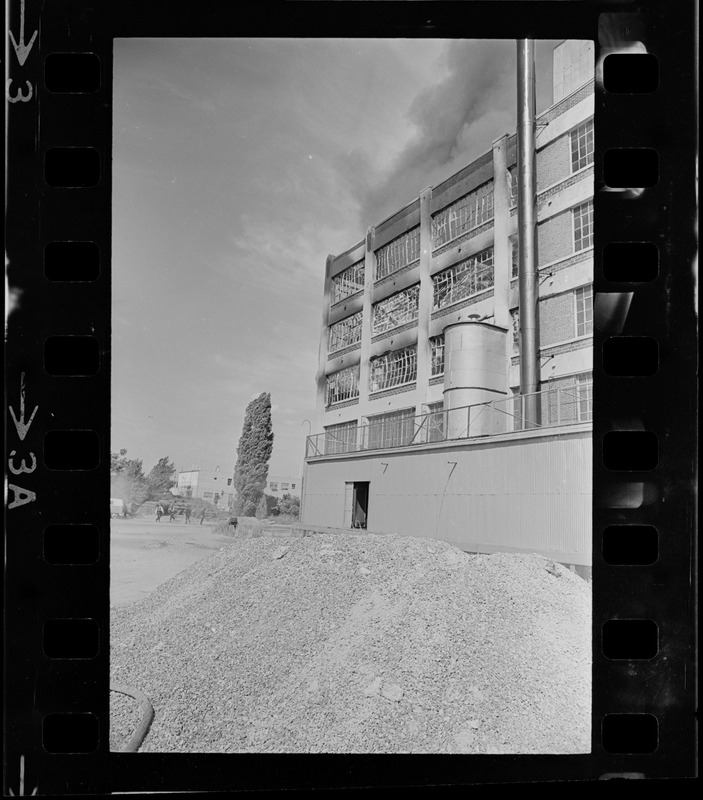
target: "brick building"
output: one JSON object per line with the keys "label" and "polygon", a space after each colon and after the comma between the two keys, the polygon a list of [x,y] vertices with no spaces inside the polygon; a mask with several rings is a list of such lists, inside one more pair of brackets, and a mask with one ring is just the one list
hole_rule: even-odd
{"label": "brick building", "polygon": [[[589,485],[577,487],[585,523],[562,550],[566,563],[590,563],[590,480],[590,423],[592,411],[594,72],[592,42],[564,42],[554,48],[554,104],[536,118],[534,138],[535,157],[539,380],[538,418],[527,419],[525,395],[520,389],[520,306],[518,279],[518,206],[517,134],[500,136],[483,155],[437,186],[425,188],[414,201],[367,231],[364,239],[341,254],[327,258],[317,391],[317,434],[308,438],[302,520],[317,526],[364,527],[393,531],[402,523],[412,534],[421,515],[402,486],[423,486],[419,476],[429,467],[428,454],[441,446],[453,458],[489,437],[511,449],[511,466],[559,452],[559,458],[577,459]],[[455,520],[441,526],[456,531],[441,537],[467,544],[458,529],[467,511],[458,503]],[[387,478],[391,456],[403,458],[402,476],[390,491]],[[475,512],[469,481],[454,488]],[[434,511],[425,528],[448,511],[438,503],[439,489],[433,495]],[[512,549],[489,543],[466,549]],[[472,475],[481,468],[482,459],[472,462]]]}

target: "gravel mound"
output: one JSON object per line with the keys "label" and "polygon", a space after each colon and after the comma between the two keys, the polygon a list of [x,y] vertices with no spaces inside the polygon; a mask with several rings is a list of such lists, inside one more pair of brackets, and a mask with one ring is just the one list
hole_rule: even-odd
{"label": "gravel mound", "polygon": [[[562,566],[538,555],[470,555],[435,539],[351,534],[282,539],[260,538],[234,539],[232,545],[194,564],[137,603],[113,610],[111,633],[111,681],[141,689],[152,702],[156,715],[140,752],[437,753],[590,753],[591,679],[591,594],[589,584]],[[111,702],[111,742],[115,748],[134,731],[134,705],[121,698]]]}

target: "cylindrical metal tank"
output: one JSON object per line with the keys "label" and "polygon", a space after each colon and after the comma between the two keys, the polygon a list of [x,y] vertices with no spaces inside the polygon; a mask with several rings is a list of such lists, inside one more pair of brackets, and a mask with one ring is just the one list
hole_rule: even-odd
{"label": "cylindrical metal tank", "polygon": [[485,322],[466,321],[448,325],[444,329],[445,342],[444,400],[446,439],[455,439],[500,433],[511,429],[506,422],[511,418],[505,402],[500,403],[494,408],[481,405],[491,401],[499,401],[507,397],[506,328]]}

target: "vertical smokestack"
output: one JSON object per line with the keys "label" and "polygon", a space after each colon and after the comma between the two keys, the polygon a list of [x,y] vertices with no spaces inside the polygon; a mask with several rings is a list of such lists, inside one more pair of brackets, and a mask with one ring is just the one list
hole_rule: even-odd
{"label": "vertical smokestack", "polygon": [[534,50],[534,40],[517,40],[518,69],[518,114],[517,140],[518,144],[518,230],[520,345],[520,391],[521,395],[532,394],[524,400],[525,425],[530,428],[540,424],[540,397],[534,393],[538,392],[540,379],[538,289],[536,234],[536,188],[535,143],[536,119]]}

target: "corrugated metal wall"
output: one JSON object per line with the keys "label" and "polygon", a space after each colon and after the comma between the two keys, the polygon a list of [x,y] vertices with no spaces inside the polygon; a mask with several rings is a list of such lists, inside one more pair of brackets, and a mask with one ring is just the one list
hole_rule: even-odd
{"label": "corrugated metal wall", "polygon": [[592,529],[591,501],[592,493],[592,437],[590,431],[582,430],[561,434],[520,436],[500,441],[445,444],[441,447],[368,454],[308,462],[305,484],[305,524],[342,528],[344,521],[345,483],[357,481],[370,481],[368,530],[443,539],[469,551],[490,552],[497,550],[539,552],[566,563],[591,565]]}

